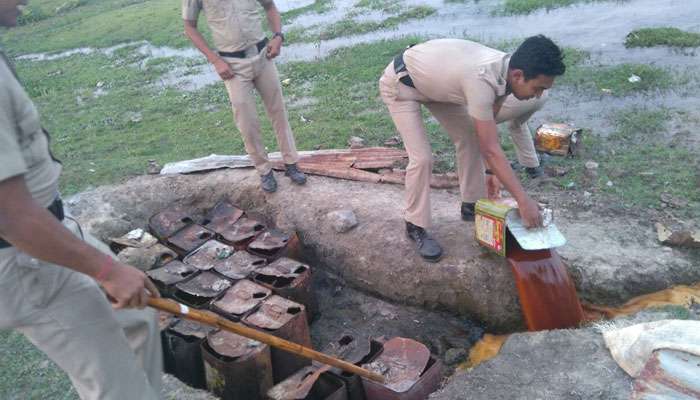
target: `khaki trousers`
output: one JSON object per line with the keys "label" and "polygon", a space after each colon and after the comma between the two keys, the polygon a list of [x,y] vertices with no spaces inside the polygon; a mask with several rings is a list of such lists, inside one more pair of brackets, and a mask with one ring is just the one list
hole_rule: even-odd
{"label": "khaki trousers", "polygon": [[273,61],[267,59],[264,52],[245,58],[224,58],[230,65],[234,73],[234,78],[224,81],[232,105],[235,123],[242,135],[246,151],[251,158],[257,171],[262,175],[267,174],[271,169],[262,140],[256,106],[255,89],[260,94],[268,116],[272,123],[283,160],[287,164],[292,164],[298,162],[298,157],[294,137],[290,126],[277,70]]}
{"label": "khaki trousers", "polygon": [[[462,202],[474,202],[486,196],[484,168],[477,136],[466,106],[452,103],[433,102],[416,89],[403,84],[399,81],[392,62],[388,65],[379,81],[380,94],[404,143],[409,159],[405,182],[405,220],[419,226],[426,228],[431,227],[431,210],[429,194],[433,162],[432,150],[421,113],[421,105],[426,106],[450,137],[456,148],[456,164]],[[526,166],[535,166],[539,165],[532,138],[526,122],[534,112],[541,108],[545,101],[545,97],[524,101],[520,101],[509,95],[496,116],[496,123],[508,121],[510,133],[516,147],[519,161]]]}
{"label": "khaki trousers", "polygon": [[[138,310],[113,310],[103,292],[93,280],[87,276],[69,269],[38,260],[13,248],[0,249],[0,329],[12,328],[17,329],[67,373],[81,399],[107,400],[142,399],[160,399],[162,372],[162,352],[156,312],[150,309]],[[95,238],[86,234],[84,239],[107,254],[111,254],[106,246]],[[78,235],[82,234],[77,224],[67,217],[64,225]]]}

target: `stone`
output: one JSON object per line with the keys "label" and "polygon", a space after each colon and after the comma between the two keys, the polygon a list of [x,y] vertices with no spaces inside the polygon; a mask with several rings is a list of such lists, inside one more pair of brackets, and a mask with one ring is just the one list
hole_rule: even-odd
{"label": "stone", "polygon": [[365,141],[362,137],[353,136],[348,140],[348,144],[351,149],[354,149],[361,148],[365,147]]}
{"label": "stone", "polygon": [[447,365],[454,365],[459,363],[465,360],[467,356],[467,351],[463,348],[451,348],[446,351],[444,356],[444,360]]}
{"label": "stone", "polygon": [[590,160],[592,161],[587,161],[585,164],[585,168],[588,170],[594,170],[598,169],[599,165],[597,162]]}
{"label": "stone", "polygon": [[355,213],[351,210],[339,210],[328,213],[326,217],[333,228],[337,233],[343,233],[347,232],[357,226],[358,222]]}

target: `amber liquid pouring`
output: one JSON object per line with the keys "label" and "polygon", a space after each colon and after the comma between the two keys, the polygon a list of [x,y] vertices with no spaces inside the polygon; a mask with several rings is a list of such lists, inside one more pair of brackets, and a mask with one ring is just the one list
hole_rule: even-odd
{"label": "amber liquid pouring", "polygon": [[524,250],[518,245],[516,240],[508,232],[507,245],[507,259],[514,274],[524,317],[528,330],[532,331],[569,328],[577,327],[583,319],[583,312],[573,283],[563,262],[555,250]]}

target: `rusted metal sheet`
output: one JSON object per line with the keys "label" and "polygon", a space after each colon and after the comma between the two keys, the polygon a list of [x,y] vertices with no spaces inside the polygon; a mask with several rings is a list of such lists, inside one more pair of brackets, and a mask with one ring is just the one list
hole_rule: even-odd
{"label": "rusted metal sheet", "polygon": [[179,256],[171,249],[161,244],[156,244],[150,247],[127,247],[120,251],[117,257],[120,262],[133,266],[143,271],[148,271],[154,268],[158,268],[174,260]]}
{"label": "rusted metal sheet", "polygon": [[251,254],[242,250],[235,253],[223,263],[215,266],[215,271],[229,278],[237,280],[247,278],[256,270],[265,266],[267,262],[265,259]]}
{"label": "rusted metal sheet", "polygon": [[175,285],[176,289],[174,296],[179,301],[196,308],[205,308],[210,301],[221,294],[231,286],[231,282],[215,273],[207,271],[203,271],[194,277],[188,280]]}
{"label": "rusted metal sheet", "polygon": [[174,260],[162,267],[148,271],[146,273],[154,283],[162,295],[172,295],[174,289],[173,286],[174,285],[185,280],[198,271],[193,267],[185,264],[177,260]]}
{"label": "rusted metal sheet", "polygon": [[175,206],[167,208],[152,216],[149,220],[149,229],[155,236],[162,240],[167,239],[183,228],[194,223],[194,219],[190,214],[189,210]]}
{"label": "rusted metal sheet", "polygon": [[238,321],[248,312],[252,310],[256,307],[263,301],[272,295],[272,291],[265,287],[254,283],[248,280],[241,280],[235,284],[229,289],[217,300],[212,302],[211,309],[233,320]]}
{"label": "rusted metal sheet", "polygon": [[272,290],[279,295],[302,304],[306,307],[307,316],[312,321],[318,310],[317,302],[311,283],[311,268],[307,265],[289,258],[283,257],[278,259],[270,264],[255,271],[254,277],[254,281]]}
{"label": "rusted metal sheet", "polygon": [[[371,341],[370,338],[353,332],[348,332],[324,348],[323,352],[341,359],[356,365],[360,365],[378,356],[382,349],[382,345],[375,341]],[[342,380],[345,384],[348,395],[348,400],[365,400],[365,393],[362,381],[358,375],[343,371],[337,368],[332,368],[328,372]]]}
{"label": "rusted metal sheet", "polygon": [[[311,348],[311,342],[305,309],[303,305],[284,298],[277,295],[273,295],[261,303],[260,307],[254,312],[245,317],[242,321],[247,325],[259,329],[279,337]],[[278,349],[272,348],[273,374],[275,382],[280,382],[291,374],[310,363],[308,359]]]}
{"label": "rusted metal sheet", "polygon": [[238,249],[244,248],[249,243],[257,236],[264,231],[265,227],[261,222],[245,217],[241,217],[237,222],[218,233],[221,237],[223,242],[233,245]]}
{"label": "rusted metal sheet", "polygon": [[201,343],[207,335],[213,329],[207,326],[187,320],[180,320],[171,327],[164,331],[164,335],[166,352],[172,354],[173,370],[171,373],[180,380],[189,385],[196,388],[204,389],[206,385],[205,375],[201,349]]}
{"label": "rusted metal sheet", "polygon": [[259,342],[225,331],[209,332],[207,340],[202,342],[202,353],[208,390],[225,400],[261,399],[273,384],[271,359],[269,346]]}
{"label": "rusted metal sheet", "polygon": [[186,227],[179,231],[174,235],[167,239],[167,243],[177,252],[182,256],[185,256],[196,249],[209,240],[214,238],[214,233],[200,225],[193,224]]}
{"label": "rusted metal sheet", "polygon": [[426,346],[410,339],[400,338],[393,338],[383,344],[383,349],[377,358],[366,364],[362,367],[385,376],[386,382],[382,384],[363,378],[362,379],[367,400],[422,400],[438,388],[442,375],[442,364],[435,358],[431,356]]}
{"label": "rusted metal sheet", "polygon": [[298,371],[272,388],[267,393],[268,399],[273,400],[347,400],[347,393],[344,382],[333,375],[323,372],[323,370],[316,367],[309,366]]}
{"label": "rusted metal sheet", "polygon": [[154,245],[158,243],[158,239],[149,233],[140,228],[131,231],[120,237],[112,238],[110,240],[110,249],[116,254],[128,247],[146,248]]}
{"label": "rusted metal sheet", "polygon": [[660,399],[695,400],[700,399],[700,357],[686,352],[665,349],[661,349],[654,352],[633,384],[633,390],[630,400],[651,400]]}
{"label": "rusted metal sheet", "polygon": [[217,233],[220,233],[230,226],[237,222],[244,214],[243,210],[239,209],[228,202],[223,201],[216,204],[216,206],[207,213],[203,225],[207,228]]}
{"label": "rusted metal sheet", "polygon": [[252,254],[267,258],[268,259],[273,258],[281,253],[291,238],[289,234],[276,230],[270,230],[264,232],[248,245],[248,251]]}
{"label": "rusted metal sheet", "polygon": [[186,257],[183,262],[200,270],[210,270],[218,266],[227,264],[235,251],[233,247],[217,241],[215,240],[209,240]]}

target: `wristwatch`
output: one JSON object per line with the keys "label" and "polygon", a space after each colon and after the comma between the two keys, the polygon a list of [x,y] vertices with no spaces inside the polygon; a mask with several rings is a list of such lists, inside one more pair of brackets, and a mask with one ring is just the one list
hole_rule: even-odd
{"label": "wristwatch", "polygon": [[283,43],[285,40],[285,38],[282,32],[274,32],[272,38],[274,39],[276,37],[280,37]]}

